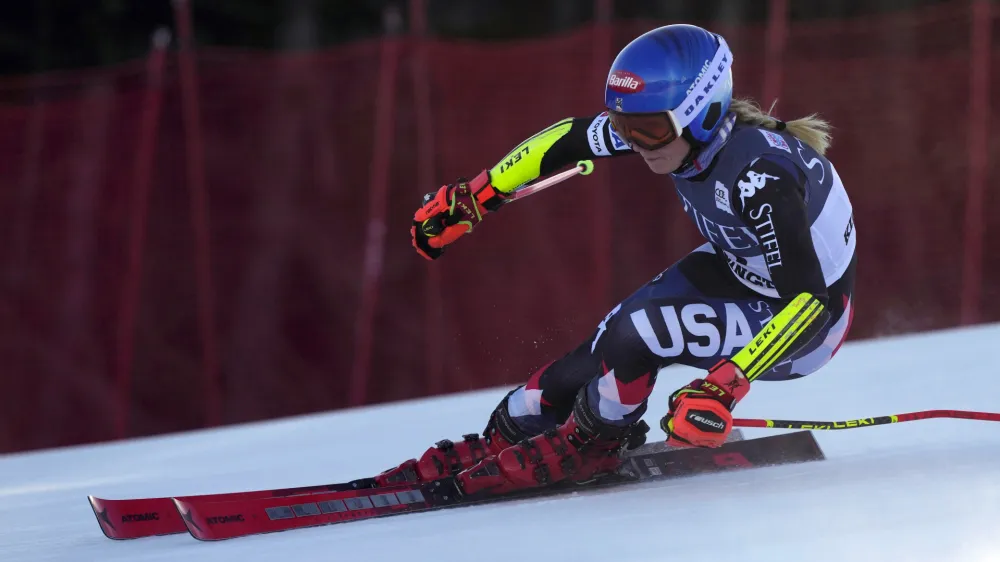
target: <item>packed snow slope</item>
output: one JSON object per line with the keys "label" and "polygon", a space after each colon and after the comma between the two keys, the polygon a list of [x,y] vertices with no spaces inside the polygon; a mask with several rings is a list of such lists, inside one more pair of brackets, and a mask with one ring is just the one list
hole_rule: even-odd
{"label": "packed snow slope", "polygon": [[[87,502],[88,493],[107,498],[192,494],[307,485],[367,476],[418,454],[438,439],[481,430],[490,411],[508,389],[501,389],[171,436],[0,457],[0,561],[23,561],[278,560],[512,561],[686,561],[695,560],[770,561],[1000,561],[1000,423],[960,420],[925,420],[895,425],[815,433],[828,460],[809,464],[700,476],[615,490],[395,517],[207,543],[182,535],[118,542],[104,537]],[[838,420],[930,409],[1000,410],[1000,370],[994,358],[1000,343],[1000,324],[848,344],[823,371],[797,381],[756,383],[737,411],[738,417]],[[698,373],[685,367],[664,370],[647,413],[652,439],[663,439],[657,423],[669,392]],[[746,437],[774,434],[775,430],[746,430]]]}

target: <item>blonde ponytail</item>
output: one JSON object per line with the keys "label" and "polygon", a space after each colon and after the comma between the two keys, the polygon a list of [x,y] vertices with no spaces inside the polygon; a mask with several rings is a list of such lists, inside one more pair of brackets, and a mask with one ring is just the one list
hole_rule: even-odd
{"label": "blonde ponytail", "polygon": [[[830,132],[832,126],[816,114],[812,114],[805,117],[786,122],[786,131],[810,146],[823,156],[831,144],[832,139]],[[737,115],[737,122],[764,127],[770,129],[777,129],[779,121],[770,115],[775,105],[773,104],[766,114],[752,99],[733,99],[730,106],[729,110]]]}

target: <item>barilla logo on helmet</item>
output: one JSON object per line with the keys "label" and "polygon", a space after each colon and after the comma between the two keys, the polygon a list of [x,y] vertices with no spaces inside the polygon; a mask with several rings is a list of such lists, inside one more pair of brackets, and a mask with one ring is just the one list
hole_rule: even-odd
{"label": "barilla logo on helmet", "polygon": [[615,70],[609,75],[607,85],[611,90],[622,93],[636,93],[642,91],[645,86],[643,79],[637,75],[628,71],[622,70]]}

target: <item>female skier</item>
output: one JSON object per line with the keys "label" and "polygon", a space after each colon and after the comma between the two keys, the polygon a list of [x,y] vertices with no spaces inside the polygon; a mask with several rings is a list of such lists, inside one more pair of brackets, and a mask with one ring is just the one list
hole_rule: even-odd
{"label": "female skier", "polygon": [[648,426],[640,423],[659,369],[677,363],[707,370],[707,374],[673,393],[661,425],[671,444],[717,448],[732,430],[732,410],[747,394],[754,380],[785,380],[811,374],[830,360],[845,338],[851,322],[856,240],[850,201],[834,166],[823,156],[830,142],[829,125],[814,115],[785,123],[764,113],[751,101],[732,98],[732,54],[722,36],[692,25],[670,25],[647,32],[627,45],[612,63],[605,90],[605,111],[596,116],[563,119],[524,141],[492,168],[469,180],[447,185],[427,197],[413,219],[412,244],[425,259],[439,259],[447,246],[475,228],[488,214],[499,210],[518,186],[583,159],[639,154],[654,174],[670,175],[685,210],[706,241],[616,306],[579,347],[543,367],[503,399],[489,418],[483,437],[468,435],[460,444],[444,440],[422,457],[379,475],[384,483],[414,478],[429,479],[455,473],[463,491],[499,493],[566,480],[583,481],[618,467],[621,451],[642,442]]}

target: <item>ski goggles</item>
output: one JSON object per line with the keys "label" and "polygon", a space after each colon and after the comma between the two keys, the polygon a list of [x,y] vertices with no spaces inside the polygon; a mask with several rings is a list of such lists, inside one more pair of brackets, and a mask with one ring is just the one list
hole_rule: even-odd
{"label": "ski goggles", "polygon": [[679,135],[679,128],[672,118],[672,112],[642,113],[622,113],[614,111],[609,111],[610,122],[615,131],[623,140],[631,145],[636,145],[646,150],[652,151],[663,147],[677,139]]}
{"label": "ski goggles", "polygon": [[[732,64],[732,55],[725,40],[720,36],[716,36],[720,43],[713,58],[696,78],[688,89],[685,99],[673,109],[644,113],[624,113],[609,109],[610,124],[624,141],[647,150],[656,150],[665,146],[679,137],[682,131],[698,118],[715,97],[718,91],[728,82],[725,76]],[[648,109],[650,105],[640,103],[638,107],[645,105]]]}

